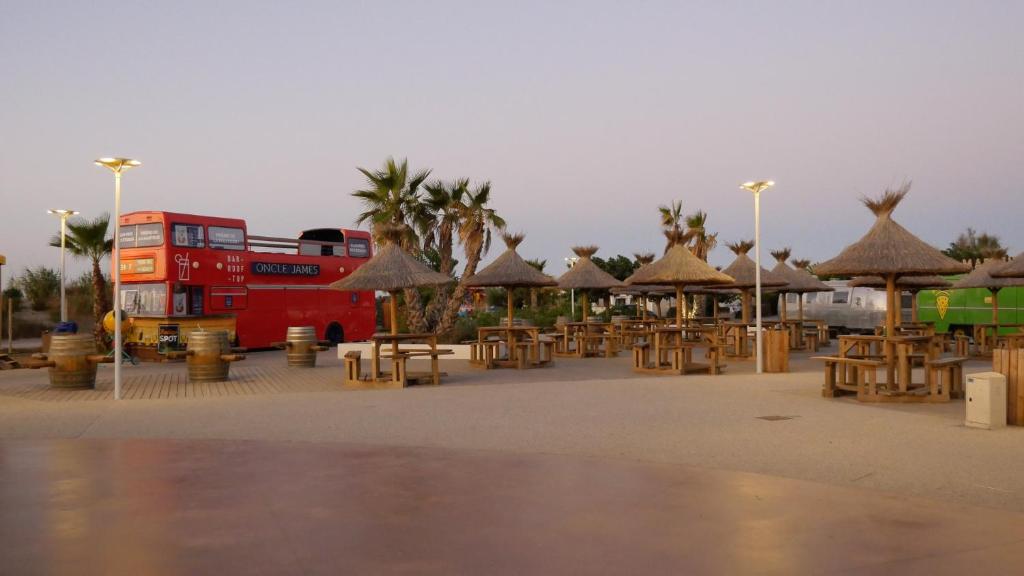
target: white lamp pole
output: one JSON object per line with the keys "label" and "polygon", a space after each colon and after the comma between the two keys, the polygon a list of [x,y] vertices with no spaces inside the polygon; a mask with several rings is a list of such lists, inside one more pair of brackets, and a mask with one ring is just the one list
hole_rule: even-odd
{"label": "white lamp pole", "polygon": [[67,218],[80,213],[76,211],[64,209],[52,209],[47,212],[52,215],[60,216],[61,226],[60,281],[60,318],[61,322],[67,322],[66,285],[66,232]]}
{"label": "white lamp pole", "polygon": [[114,173],[115,179],[115,193],[112,259],[113,263],[114,279],[113,305],[114,309],[114,394],[115,400],[121,400],[121,369],[123,350],[121,327],[121,299],[120,280],[121,276],[120,267],[120,241],[119,230],[120,212],[121,178],[122,173],[131,168],[141,165],[140,161],[124,158],[113,158],[105,157],[94,161],[97,165],[106,167]]}
{"label": "white lamp pole", "polygon": [[761,299],[762,299],[761,280],[760,247],[760,192],[774,185],[774,181],[753,181],[742,184],[741,188],[754,193],[755,235],[755,305],[756,327],[755,341],[756,349],[756,373],[760,375],[763,371],[763,347]]}
{"label": "white lamp pole", "polygon": [[[575,322],[575,306],[574,289],[570,289],[571,297],[570,322]],[[569,269],[573,268],[575,264],[578,260],[578,257],[568,257],[564,258],[566,264]]]}

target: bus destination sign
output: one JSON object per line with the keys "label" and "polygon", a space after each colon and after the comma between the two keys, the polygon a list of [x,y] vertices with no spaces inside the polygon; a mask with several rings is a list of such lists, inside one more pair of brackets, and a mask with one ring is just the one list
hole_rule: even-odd
{"label": "bus destination sign", "polygon": [[318,276],[320,273],[320,265],[315,264],[278,263],[274,262],[252,262],[250,267],[252,274],[263,275],[279,275],[302,276]]}

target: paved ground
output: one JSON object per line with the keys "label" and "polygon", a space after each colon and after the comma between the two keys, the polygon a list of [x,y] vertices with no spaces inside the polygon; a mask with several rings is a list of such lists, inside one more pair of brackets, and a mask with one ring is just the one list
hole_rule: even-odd
{"label": "paved ground", "polygon": [[[0,438],[7,438],[0,464],[0,509],[22,501],[15,495],[27,476],[52,495],[62,489],[63,475],[32,472],[67,454],[67,485],[108,485],[106,458],[114,469],[133,465],[117,459],[133,450],[154,455],[144,463],[156,479],[169,466],[176,486],[199,486],[203,482],[179,476],[194,451],[230,484],[233,458],[289,472],[272,483],[261,478],[235,502],[195,504],[210,517],[264,497],[277,502],[276,515],[299,495],[326,489],[322,480],[351,474],[378,478],[377,490],[425,502],[470,499],[452,504],[471,519],[477,498],[493,497],[478,526],[494,525],[494,537],[519,530],[565,545],[543,552],[533,540],[521,544],[542,562],[605,560],[610,568],[645,552],[658,567],[702,567],[713,573],[815,573],[842,567],[886,566],[899,573],[936,566],[944,573],[962,558],[1010,560],[1010,549],[998,547],[1019,538],[1014,530],[979,530],[976,518],[990,519],[998,526],[1024,525],[1024,428],[984,431],[962,427],[963,405],[870,405],[820,398],[820,365],[798,356],[790,374],[754,376],[749,362],[731,362],[726,376],[634,377],[626,359],[559,360],[553,369],[479,372],[458,361],[449,363],[447,384],[439,388],[354,392],[339,391],[340,365],[326,352],[315,370],[297,371],[283,367],[283,353],[258,353],[233,368],[234,382],[215,389],[219,395],[189,394],[181,365],[127,367],[131,401],[108,401],[109,367],[102,368],[99,391],[56,395],[45,390],[46,372],[0,372]],[[476,572],[486,558],[521,573],[565,565],[517,563],[472,539],[480,557],[462,558],[454,547],[467,527],[451,525],[442,551],[426,556],[416,538],[396,538],[393,560],[437,561],[455,571]],[[745,531],[777,524],[734,502],[743,494],[706,488],[717,484],[759,486],[777,497],[770,518],[787,510],[777,543]],[[632,530],[615,552],[597,553],[555,516],[568,501],[587,511],[610,539]],[[383,504],[362,498],[356,503],[338,499],[316,526],[378,547],[376,526],[364,534],[330,524],[352,505],[366,514],[395,514]],[[89,517],[116,519],[127,509],[104,509],[130,486],[114,483],[110,490],[79,501],[74,508]],[[379,462],[396,458],[390,467],[431,486],[454,486],[410,495],[407,486],[374,475]],[[464,478],[478,478],[489,490],[479,495],[427,461],[438,453]],[[432,534],[450,519],[415,514],[404,520],[408,533]],[[190,522],[179,523],[180,502],[172,500],[150,520],[187,533]],[[693,522],[722,539],[715,553],[695,562],[695,551],[714,545],[687,532]],[[291,539],[295,558],[308,558],[307,572],[315,574],[321,555]],[[613,481],[625,471],[661,482],[634,488],[625,480],[617,493]],[[794,542],[826,549],[835,561],[797,554]],[[35,500],[18,508],[30,518],[58,504]],[[691,498],[668,497],[673,486],[694,484]],[[864,532],[892,537],[838,546]],[[51,541],[61,527],[51,523],[33,541]],[[680,522],[659,532],[650,526],[663,525],[662,507]],[[323,470],[306,465],[321,457],[340,468]],[[25,543],[24,566],[37,567],[30,543]],[[849,513],[871,522],[847,524]],[[498,481],[471,469],[483,465]],[[902,559],[919,558],[912,563],[872,564]],[[264,473],[250,470],[238,483]],[[179,441],[125,442],[130,438]],[[412,563],[410,571],[436,566]],[[997,548],[977,552],[983,541]],[[220,549],[232,548],[221,533]],[[363,561],[378,561],[371,549]],[[0,516],[0,530],[11,530]],[[968,371],[987,369],[977,362]]]}
{"label": "paved ground", "polygon": [[410,574],[982,574],[1009,573],[1024,562],[1024,524],[1016,514],[885,495],[866,497],[862,491],[743,473],[730,473],[608,459],[436,449],[385,448],[334,444],[144,440],[17,442],[0,447],[5,471],[0,481],[2,572],[13,574]]}

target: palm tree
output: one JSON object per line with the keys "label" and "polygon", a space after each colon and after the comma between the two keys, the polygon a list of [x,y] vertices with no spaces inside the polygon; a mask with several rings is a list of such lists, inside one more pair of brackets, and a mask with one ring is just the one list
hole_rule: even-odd
{"label": "palm tree", "polygon": [[[634,257],[636,262],[636,267],[638,268],[651,263],[655,260],[655,253],[634,253]],[[659,318],[662,317],[661,299],[661,295],[656,294],[652,294],[645,297],[646,301],[653,299],[655,304],[657,314]]]}
{"label": "palm tree", "polygon": [[718,233],[709,233],[706,227],[708,214],[699,210],[686,217],[686,224],[691,243],[690,249],[693,254],[702,260],[706,262],[709,254],[718,244]]}
{"label": "palm tree", "polygon": [[[375,241],[380,244],[384,243],[383,230],[387,224],[403,227],[404,232],[399,245],[418,257],[421,251],[416,233],[423,230],[429,213],[420,198],[419,189],[429,177],[430,170],[422,170],[410,176],[407,158],[399,163],[389,156],[381,169],[372,171],[362,168],[357,169],[366,177],[366,188],[351,194],[362,200],[365,210],[356,218],[356,224],[370,223]],[[425,332],[426,324],[422,301],[417,289],[405,289],[404,294],[407,310],[407,318],[409,329],[414,332]]]}
{"label": "palm tree", "polygon": [[[74,218],[67,221],[66,249],[72,256],[89,259],[92,265],[92,276],[94,332],[98,343],[103,344],[103,333],[102,320],[104,315],[110,308],[106,281],[101,268],[101,262],[104,257],[111,253],[114,239],[106,237],[110,219],[109,214],[102,214],[92,220],[81,218]],[[50,245],[59,247],[62,241],[58,233],[50,241]]]}
{"label": "palm tree", "polygon": [[[423,228],[421,232],[425,251],[436,253],[438,272],[453,276],[455,262],[453,252],[455,229],[459,226],[463,205],[463,198],[468,193],[469,179],[459,179],[451,182],[436,181],[424,186],[427,194],[423,201],[426,217],[422,219]],[[449,284],[437,287],[434,296],[428,305],[425,313],[428,324],[436,325],[440,321],[439,317],[447,307],[452,288]]]}
{"label": "palm tree", "polygon": [[669,206],[661,205],[658,207],[661,225],[668,240],[665,249],[666,254],[670,248],[677,243],[684,240],[684,234],[681,225],[684,219],[682,211],[682,201],[673,201]]}
{"label": "palm tree", "polygon": [[436,181],[424,186],[427,194],[423,200],[426,216],[421,223],[426,225],[422,231],[424,249],[436,248],[439,258],[440,273],[451,274],[454,268],[453,250],[455,229],[459,223],[463,199],[468,190],[469,184],[468,178],[448,182]]}
{"label": "palm tree", "polygon": [[445,332],[452,326],[467,289],[466,280],[474,274],[482,258],[490,248],[493,230],[502,231],[505,227],[505,222],[494,209],[489,207],[491,188],[490,182],[484,182],[472,190],[467,190],[463,195],[462,205],[458,209],[459,213],[458,236],[466,258],[466,264],[459,282],[456,286],[448,302],[440,323],[437,328],[437,332]]}
{"label": "palm tree", "polygon": [[[547,262],[546,260],[534,259],[527,259],[526,262],[538,271],[543,272],[546,266]],[[533,287],[530,290],[530,303],[531,309],[536,310],[538,307],[538,296],[539,288]]]}

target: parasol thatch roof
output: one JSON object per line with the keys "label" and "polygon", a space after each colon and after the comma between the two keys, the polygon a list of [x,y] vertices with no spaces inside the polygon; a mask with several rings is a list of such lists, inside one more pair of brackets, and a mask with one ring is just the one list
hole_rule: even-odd
{"label": "parasol thatch roof", "polygon": [[971,288],[986,288],[994,291],[1005,287],[1024,286],[1024,278],[1016,277],[994,277],[992,273],[1005,267],[1006,262],[996,259],[991,259],[979,263],[972,272],[954,283],[952,287],[956,289]]}
{"label": "parasol thatch roof", "polygon": [[876,221],[869,231],[859,240],[843,249],[839,256],[815,266],[815,273],[826,275],[922,275],[963,273],[969,270],[969,265],[954,260],[915,236],[891,218],[891,214],[910,189],[911,184],[907,183],[895,190],[889,189],[878,199],[862,199],[863,203],[876,215]]}
{"label": "parasol thatch roof", "polygon": [[686,286],[684,289],[684,293],[688,295],[701,295],[724,296],[738,294],[742,291],[734,288],[710,286]]}
{"label": "parasol thatch roof", "polygon": [[1008,262],[994,268],[990,271],[990,275],[996,278],[1017,278],[1024,277],[1024,251]]}
{"label": "parasol thatch roof", "polygon": [[626,285],[646,284],[669,285],[691,285],[724,284],[731,282],[734,278],[716,270],[709,265],[692,254],[689,249],[679,243],[669,249],[664,256],[656,261],[641,267],[625,280]]}
{"label": "parasol thatch roof", "polygon": [[451,277],[433,270],[407,253],[394,243],[387,243],[369,260],[348,276],[329,285],[331,289],[346,291],[379,290],[390,292],[420,286],[445,284],[454,281]]}
{"label": "parasol thatch roof", "polygon": [[594,263],[591,258],[598,249],[596,246],[583,246],[572,248],[579,258],[570,270],[569,270],[558,279],[558,287],[565,290],[572,289],[606,289],[623,286],[623,283],[603,270]]}
{"label": "parasol thatch roof", "polygon": [[558,283],[551,277],[539,271],[524,260],[516,251],[517,246],[524,240],[524,234],[503,234],[503,240],[508,248],[495,261],[466,280],[466,286],[481,287],[535,287],[554,286]]}
{"label": "parasol thatch roof", "polygon": [[610,293],[618,295],[647,296],[654,295],[658,296],[663,295],[668,295],[673,293],[672,289],[666,286],[652,285],[638,285],[631,285],[611,288]]}
{"label": "parasol thatch roof", "polygon": [[770,271],[773,276],[786,282],[786,286],[779,289],[780,292],[797,293],[803,293],[833,291],[834,289],[825,284],[805,270],[796,270],[785,264],[791,253],[789,248],[770,252],[777,260],[777,265]]}
{"label": "parasol thatch roof", "polygon": [[[735,279],[728,286],[729,288],[746,289],[755,287],[756,281],[756,263],[747,256],[747,252],[754,247],[754,243],[750,241],[741,241],[727,245],[736,255],[734,261],[722,271]],[[786,286],[787,281],[761,267],[761,284],[762,288],[781,287]]]}
{"label": "parasol thatch roof", "polygon": [[[900,290],[915,291],[934,289],[939,289],[952,287],[953,283],[939,276],[932,275],[928,276],[910,276],[897,278],[896,283],[896,288]],[[887,288],[885,279],[879,276],[860,276],[851,279],[847,284],[852,287],[865,287],[885,290]]]}

